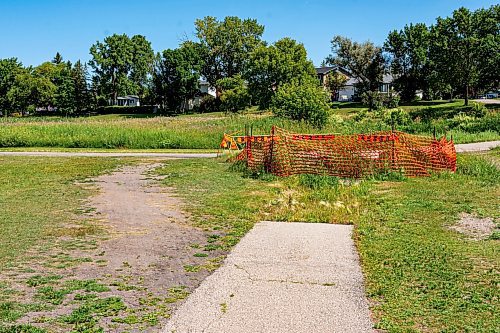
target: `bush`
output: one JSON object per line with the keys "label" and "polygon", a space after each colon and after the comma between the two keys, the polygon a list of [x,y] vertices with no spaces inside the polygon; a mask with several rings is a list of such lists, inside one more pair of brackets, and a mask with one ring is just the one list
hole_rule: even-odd
{"label": "bush", "polygon": [[393,94],[384,94],[377,91],[368,91],[361,94],[362,102],[371,110],[380,110],[384,108],[392,108],[390,109],[397,108],[399,105],[400,99],[399,95]]}
{"label": "bush", "polygon": [[219,79],[217,83],[223,91],[220,97],[221,101],[221,109],[225,112],[232,112],[234,113],[240,110],[244,109],[250,105],[251,98],[247,88],[241,76],[234,76],[236,77],[225,78],[220,80]]}
{"label": "bush", "polygon": [[299,84],[295,82],[282,85],[273,97],[271,103],[271,109],[275,115],[295,120],[303,121],[307,122],[316,127],[321,128],[327,123],[330,107],[328,93],[311,80]]}
{"label": "bush", "polygon": [[219,111],[216,103],[216,99],[212,95],[206,94],[201,99],[199,108],[199,112],[202,113],[206,113]]}
{"label": "bush", "polygon": [[362,103],[368,107],[370,111],[373,110],[381,110],[383,107],[383,97],[381,93],[374,91],[369,91],[365,92],[361,95]]}
{"label": "bush", "polygon": [[409,113],[402,109],[398,108],[395,108],[391,109],[387,109],[381,112],[381,117],[384,123],[388,125],[392,125],[396,126],[397,125],[405,125],[409,123],[410,121],[410,117]]}
{"label": "bush", "polygon": [[479,118],[483,117],[487,114],[487,109],[484,104],[474,103],[471,105],[467,106],[463,106],[456,109],[457,113],[462,113],[468,116]]}
{"label": "bush", "polygon": [[384,106],[390,109],[398,108],[400,100],[400,96],[395,94],[387,94],[383,100]]}

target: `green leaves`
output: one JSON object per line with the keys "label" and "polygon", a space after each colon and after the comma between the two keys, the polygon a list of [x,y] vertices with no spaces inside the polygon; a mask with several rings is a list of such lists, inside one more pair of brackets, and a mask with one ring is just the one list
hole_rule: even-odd
{"label": "green leaves", "polygon": [[109,98],[116,99],[119,94],[140,94],[144,95],[147,83],[148,74],[150,74],[152,69],[154,54],[150,43],[144,36],[136,35],[131,38],[124,34],[121,35],[115,34],[105,38],[103,42],[96,42],[90,49],[90,53],[93,58],[89,63],[94,72],[100,90]]}

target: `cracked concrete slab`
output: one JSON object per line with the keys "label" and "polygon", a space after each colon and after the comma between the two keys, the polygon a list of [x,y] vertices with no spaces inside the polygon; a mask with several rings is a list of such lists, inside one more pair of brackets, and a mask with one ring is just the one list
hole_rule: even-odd
{"label": "cracked concrete slab", "polygon": [[352,238],[352,226],[343,225],[299,223],[263,222],[258,224],[244,237],[227,258],[223,266],[205,280],[173,315],[164,328],[165,333],[185,333],[264,332],[269,333],[294,332],[298,333],[331,332],[374,332],[367,301],[364,291],[363,280],[358,258]]}

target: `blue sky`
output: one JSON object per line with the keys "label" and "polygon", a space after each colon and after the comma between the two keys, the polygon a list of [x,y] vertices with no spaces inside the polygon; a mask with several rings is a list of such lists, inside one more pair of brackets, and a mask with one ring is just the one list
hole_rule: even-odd
{"label": "blue sky", "polygon": [[58,50],[67,59],[74,61],[80,59],[87,61],[89,57],[88,50],[94,42],[114,33],[139,34],[145,35],[156,51],[176,47],[185,37],[194,38],[194,20],[208,15],[220,18],[230,15],[255,18],[265,26],[264,40],[273,42],[287,35],[303,43],[307,48],[309,57],[317,65],[330,53],[330,39],[337,34],[347,36],[359,41],[370,40],[381,45],[390,30],[402,28],[406,24],[412,22],[433,23],[438,16],[449,16],[454,9],[463,6],[472,9],[490,6],[498,2],[483,0],[328,0],[275,1],[271,0],[219,0],[209,1],[191,0],[163,1],[135,0],[108,0],[0,0],[0,58],[16,57],[26,65],[37,65],[52,58]]}

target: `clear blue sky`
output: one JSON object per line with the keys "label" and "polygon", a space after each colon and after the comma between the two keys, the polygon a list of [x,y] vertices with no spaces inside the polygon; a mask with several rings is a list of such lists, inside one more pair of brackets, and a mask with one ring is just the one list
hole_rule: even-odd
{"label": "clear blue sky", "polygon": [[264,39],[271,43],[287,35],[303,43],[307,48],[309,57],[317,65],[330,53],[330,39],[337,34],[347,36],[359,41],[370,40],[381,45],[390,30],[402,28],[406,23],[433,23],[438,16],[449,16],[454,9],[463,6],[472,9],[490,6],[498,2],[483,0],[305,0],[280,1],[272,0],[215,0],[211,1],[189,0],[134,0],[0,0],[0,58],[16,57],[26,65],[37,65],[52,58],[58,50],[64,58],[72,61],[89,59],[88,50],[94,42],[114,33],[139,34],[145,35],[156,51],[176,47],[182,39],[194,37],[194,20],[208,15],[220,18],[230,15],[255,18],[265,26]]}

